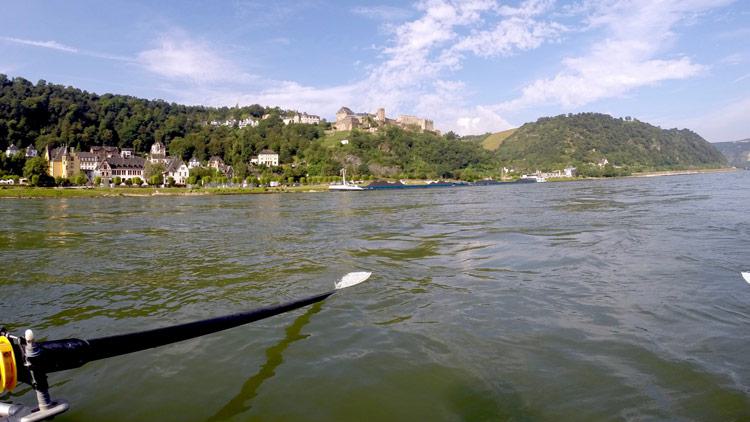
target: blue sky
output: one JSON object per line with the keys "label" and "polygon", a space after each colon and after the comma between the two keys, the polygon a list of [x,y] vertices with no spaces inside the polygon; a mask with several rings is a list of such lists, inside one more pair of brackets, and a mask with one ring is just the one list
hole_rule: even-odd
{"label": "blue sky", "polygon": [[750,2],[745,0],[611,0],[554,1],[434,0],[411,2],[380,1],[376,3],[306,0],[200,2],[196,1],[4,1],[0,18],[0,73],[73,86],[99,93],[110,92],[191,104],[228,105],[257,103],[304,111],[330,119],[343,104],[357,111],[371,111],[384,106],[388,115],[410,114],[433,118],[438,128],[466,134],[503,130],[546,115],[591,111],[634,117],[663,127],[692,128],[711,142],[750,138]]}

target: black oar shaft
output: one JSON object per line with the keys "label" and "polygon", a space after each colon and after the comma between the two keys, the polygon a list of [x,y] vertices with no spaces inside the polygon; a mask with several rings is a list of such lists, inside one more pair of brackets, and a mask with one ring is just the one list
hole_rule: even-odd
{"label": "black oar shaft", "polygon": [[321,301],[334,294],[336,290],[283,304],[266,307],[250,311],[188,323],[145,331],[88,340],[70,339],[40,342],[43,364],[46,372],[52,372],[75,368],[79,367],[88,362],[135,352],[157,347],[213,333],[246,324],[293,310]]}

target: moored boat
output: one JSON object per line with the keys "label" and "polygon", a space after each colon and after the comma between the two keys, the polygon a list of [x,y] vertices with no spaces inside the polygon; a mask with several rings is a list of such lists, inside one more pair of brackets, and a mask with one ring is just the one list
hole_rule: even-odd
{"label": "moored boat", "polygon": [[547,182],[547,181],[544,177],[536,175],[522,175],[520,179],[517,180],[521,183],[538,183]]}
{"label": "moored boat", "polygon": [[342,184],[333,183],[329,185],[329,190],[336,191],[361,191],[365,189],[358,185],[351,183],[346,182],[346,169],[342,169],[341,173],[342,173]]}

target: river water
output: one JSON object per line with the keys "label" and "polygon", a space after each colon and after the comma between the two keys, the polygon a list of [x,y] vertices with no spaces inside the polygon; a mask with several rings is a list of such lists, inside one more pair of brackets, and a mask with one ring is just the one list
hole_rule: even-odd
{"label": "river water", "polygon": [[[18,334],[32,327],[40,338],[91,338],[157,327],[273,304],[329,290],[336,279],[349,271],[373,271],[370,281],[339,293],[319,305],[183,343],[101,361],[50,376],[53,396],[68,399],[73,408],[58,421],[383,420],[750,420],[750,287],[739,275],[750,268],[750,172],[411,191],[286,194],[234,196],[0,200],[0,323]],[[33,403],[29,388],[22,387],[1,399]]]}

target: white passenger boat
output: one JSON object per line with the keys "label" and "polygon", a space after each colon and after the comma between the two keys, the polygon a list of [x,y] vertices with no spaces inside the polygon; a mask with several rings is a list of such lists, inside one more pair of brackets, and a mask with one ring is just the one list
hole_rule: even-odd
{"label": "white passenger boat", "polygon": [[548,181],[543,177],[538,175],[522,175],[520,179],[520,181],[525,182],[534,183],[532,182],[540,183]]}

